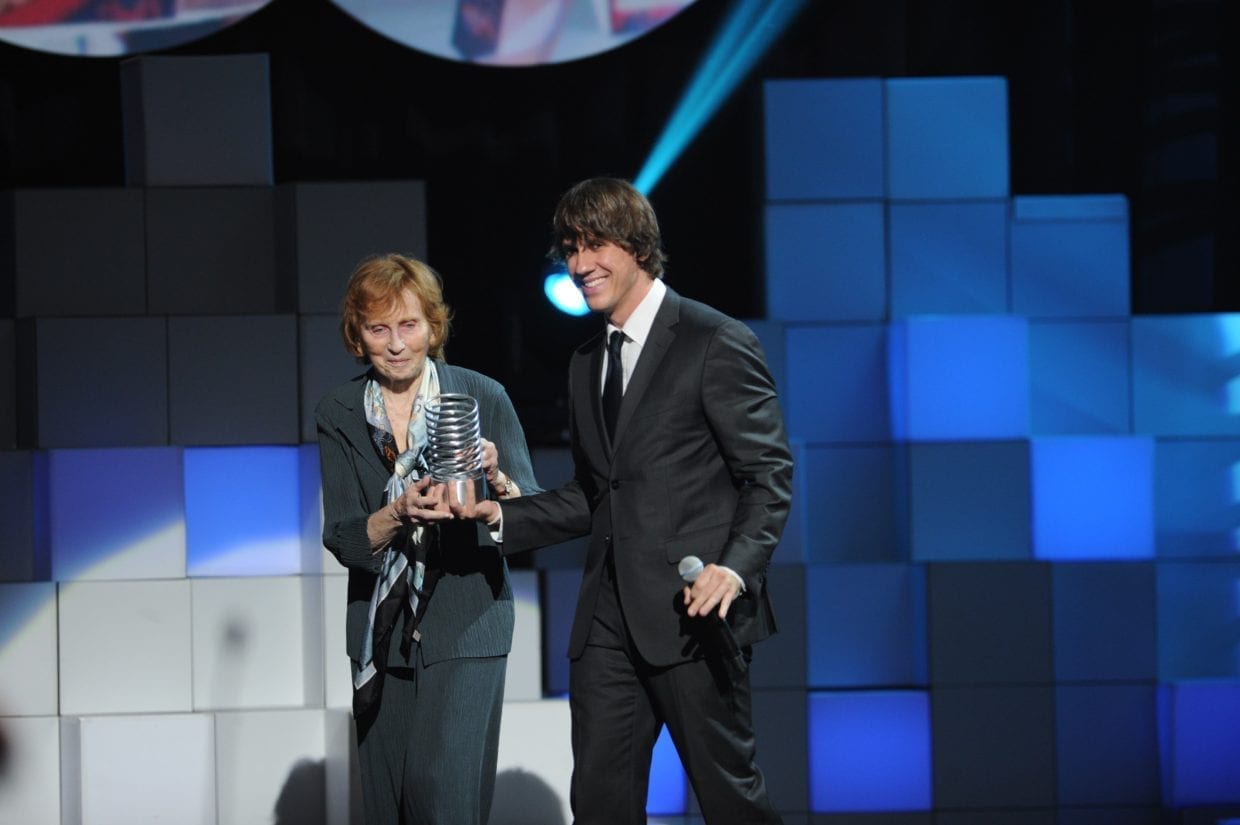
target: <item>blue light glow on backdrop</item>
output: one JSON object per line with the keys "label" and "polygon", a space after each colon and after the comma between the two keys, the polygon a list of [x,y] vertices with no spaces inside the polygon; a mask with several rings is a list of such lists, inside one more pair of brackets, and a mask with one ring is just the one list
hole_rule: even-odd
{"label": "blue light glow on backdrop", "polygon": [[298,574],[301,570],[301,540],[298,450],[292,447],[233,447],[225,448],[188,448],[184,454],[188,576],[237,576]]}
{"label": "blue light glow on backdrop", "polygon": [[56,581],[174,577],[185,575],[185,539],[180,452],[172,448],[107,448],[101,449],[52,450],[48,455],[48,514],[52,575]]}

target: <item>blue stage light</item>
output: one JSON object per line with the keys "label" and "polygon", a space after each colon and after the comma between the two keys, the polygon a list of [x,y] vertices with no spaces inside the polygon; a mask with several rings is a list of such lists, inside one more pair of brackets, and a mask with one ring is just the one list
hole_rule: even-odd
{"label": "blue stage light", "polygon": [[741,0],[735,6],[695,75],[634,183],[639,192],[649,193],[762,54],[783,31],[804,4],[806,0]]}
{"label": "blue stage light", "polygon": [[559,310],[573,316],[583,316],[589,313],[589,308],[579,290],[565,269],[557,269],[546,276],[544,283],[544,291],[549,301]]}

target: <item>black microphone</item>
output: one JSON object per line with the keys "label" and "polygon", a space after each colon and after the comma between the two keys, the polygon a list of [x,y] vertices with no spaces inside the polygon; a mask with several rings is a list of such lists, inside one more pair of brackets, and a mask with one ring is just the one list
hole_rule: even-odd
{"label": "black microphone", "polygon": [[[724,659],[741,661],[741,651],[730,625],[718,615],[717,611],[712,611],[709,615],[699,616],[710,629],[709,634],[713,637],[716,649]],[[682,558],[678,565],[678,572],[685,584],[692,585],[704,569],[704,564],[698,556],[691,555]]]}

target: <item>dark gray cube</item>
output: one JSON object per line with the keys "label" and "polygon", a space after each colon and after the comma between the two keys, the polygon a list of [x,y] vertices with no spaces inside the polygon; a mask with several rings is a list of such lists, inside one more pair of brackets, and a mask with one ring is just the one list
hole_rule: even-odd
{"label": "dark gray cube", "polygon": [[[1053,807],[1056,802],[1054,688],[1047,686],[998,686],[994,687],[934,688],[931,694],[934,778],[934,800],[936,809],[984,809],[1003,810]],[[1010,820],[1021,825],[1053,825],[1053,811],[1050,819]],[[1005,820],[961,818],[958,823],[991,824]]]}
{"label": "dark gray cube", "polygon": [[269,185],[273,181],[269,61],[266,54],[199,56],[145,56],[122,62],[121,77],[126,173],[126,182],[132,186],[188,186]]}
{"label": "dark gray cube", "polygon": [[338,313],[349,276],[360,260],[371,255],[395,252],[426,260],[427,244],[425,183],[418,181],[380,181],[376,182],[302,183],[280,186],[277,192],[280,262],[282,275],[297,286],[299,311],[303,313]]}
{"label": "dark gray cube", "polygon": [[13,317],[15,310],[16,283],[15,194],[10,191],[0,191],[0,317]]}
{"label": "dark gray cube", "polygon": [[60,318],[33,320],[33,374],[18,388],[19,397],[34,393],[33,431],[28,438],[42,448],[153,446],[168,444],[167,345],[166,319],[160,318]]}
{"label": "dark gray cube", "polygon": [[805,568],[799,565],[781,565],[768,568],[768,588],[776,610],[779,632],[755,647],[751,683],[755,689],[800,688],[806,684],[807,672],[807,602]]}
{"label": "dark gray cube", "polygon": [[1049,683],[1053,678],[1050,569],[1048,564],[1031,562],[929,564],[928,592],[930,674],[931,684]]}
{"label": "dark gray cube", "polygon": [[757,756],[757,761],[765,776],[771,801],[774,807],[781,812],[807,812],[809,808],[807,718],[807,692],[803,690],[754,690],[752,704]]}
{"label": "dark gray cube", "polygon": [[0,523],[5,526],[0,532],[0,582],[27,582],[47,579],[50,570],[46,548],[38,547],[37,540],[41,531],[36,529],[37,499],[42,457],[27,451],[8,452],[0,450],[0,489],[5,493],[0,498]]}
{"label": "dark gray cube", "polygon": [[169,362],[170,432],[174,445],[198,445],[298,444],[297,323],[292,315],[254,316],[175,318],[169,320]]}
{"label": "dark gray cube", "polygon": [[0,449],[13,449],[16,445],[17,419],[16,375],[17,358],[16,345],[16,325],[11,319],[0,319]]}
{"label": "dark gray cube", "polygon": [[220,188],[216,189],[150,189],[146,193],[147,244],[149,311],[154,314],[189,315],[259,314],[292,311],[292,285],[278,279],[275,267],[273,211],[274,192],[267,188]]}
{"label": "dark gray cube", "polygon": [[317,441],[315,409],[320,399],[330,390],[367,369],[346,351],[339,332],[339,318],[335,315],[306,315],[299,318],[300,404],[301,439],[306,442]]}
{"label": "dark gray cube", "polygon": [[120,189],[62,189],[53,190],[22,190],[13,192],[16,316],[71,316],[144,315],[146,311],[144,203],[141,191]]}

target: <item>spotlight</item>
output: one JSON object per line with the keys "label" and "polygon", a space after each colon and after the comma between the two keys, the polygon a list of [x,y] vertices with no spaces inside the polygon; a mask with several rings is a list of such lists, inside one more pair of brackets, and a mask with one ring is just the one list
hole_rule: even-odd
{"label": "spotlight", "polygon": [[648,194],[770,45],[784,30],[804,4],[806,0],[739,0],[691,80],[689,86],[634,182],[635,187],[644,194]]}
{"label": "spotlight", "polygon": [[550,272],[544,280],[544,291],[549,301],[558,309],[567,314],[575,316],[583,316],[589,313],[589,308],[576,285],[565,268],[557,268]]}

